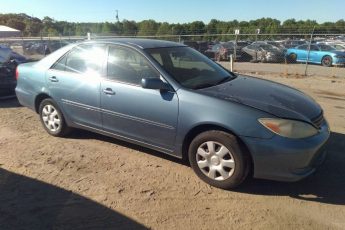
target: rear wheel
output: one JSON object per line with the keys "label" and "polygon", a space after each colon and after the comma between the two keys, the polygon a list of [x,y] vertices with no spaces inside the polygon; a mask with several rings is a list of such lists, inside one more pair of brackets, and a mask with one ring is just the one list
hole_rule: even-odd
{"label": "rear wheel", "polygon": [[292,54],[289,54],[288,58],[288,62],[291,63],[296,63],[297,59],[297,55],[294,53],[290,53]]}
{"label": "rear wheel", "polygon": [[70,128],[68,127],[62,114],[60,110],[57,105],[52,99],[48,98],[49,99],[44,99],[40,104],[39,110],[40,118],[41,121],[46,131],[51,135],[60,137],[65,136],[70,132]]}
{"label": "rear wheel", "polygon": [[330,56],[327,56],[323,57],[323,58],[321,62],[322,65],[327,67],[331,67],[332,65],[332,57]]}
{"label": "rear wheel", "polygon": [[236,138],[232,135],[228,133],[220,131],[207,131],[196,136],[190,144],[188,153],[190,164],[197,176],[207,183],[218,188],[227,189],[234,188],[243,182],[247,176],[249,171],[249,160],[245,151],[243,151]]}

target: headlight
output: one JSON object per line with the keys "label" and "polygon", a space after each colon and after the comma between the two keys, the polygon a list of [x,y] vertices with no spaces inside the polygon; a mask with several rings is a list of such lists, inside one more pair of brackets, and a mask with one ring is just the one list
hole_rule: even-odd
{"label": "headlight", "polygon": [[304,122],[292,120],[284,119],[265,118],[261,118],[259,119],[258,119],[261,124],[272,132],[284,137],[297,139],[298,138],[304,138],[312,136],[317,134],[319,132],[316,128],[309,124]]}

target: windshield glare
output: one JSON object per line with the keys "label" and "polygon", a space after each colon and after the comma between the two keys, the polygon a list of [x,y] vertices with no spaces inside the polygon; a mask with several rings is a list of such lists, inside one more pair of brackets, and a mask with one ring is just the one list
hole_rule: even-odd
{"label": "windshield glare", "polygon": [[172,47],[168,48],[160,48],[148,49],[146,50],[160,65],[164,70],[168,73],[179,83],[184,87],[192,89],[198,89],[213,86],[221,83],[227,80],[231,80],[234,75],[224,69],[210,59],[191,48],[187,47]]}

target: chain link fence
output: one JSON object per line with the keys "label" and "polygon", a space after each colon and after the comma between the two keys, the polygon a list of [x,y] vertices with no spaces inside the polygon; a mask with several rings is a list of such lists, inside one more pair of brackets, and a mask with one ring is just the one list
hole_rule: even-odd
{"label": "chain link fence", "polygon": [[60,48],[68,44],[76,42],[85,40],[86,37],[77,36],[79,37],[64,36],[54,37],[46,36],[39,37],[24,37],[10,38],[12,37],[6,38],[0,38],[0,45],[11,48],[14,52],[25,57],[30,60],[38,60]]}
{"label": "chain link fence", "polygon": [[182,43],[195,49],[212,59],[220,63],[227,68],[232,68],[236,72],[252,74],[271,74],[305,76],[318,76],[341,77],[345,76],[345,38],[344,34],[330,33],[325,34],[315,33],[286,33],[272,34],[249,33],[245,34],[205,34],[199,35],[191,34],[169,35],[148,35],[144,36],[136,35],[126,36],[91,34],[83,36],[61,36],[53,37],[49,36],[31,37],[7,38],[0,38],[0,45],[9,47],[17,54],[25,56],[28,60],[38,60],[52,52],[68,44],[89,39],[107,39],[125,37],[145,38],[167,40]]}

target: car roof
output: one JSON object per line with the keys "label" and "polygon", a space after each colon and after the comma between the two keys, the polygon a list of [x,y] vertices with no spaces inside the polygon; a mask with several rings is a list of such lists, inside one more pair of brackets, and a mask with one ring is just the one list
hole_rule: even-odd
{"label": "car roof", "polygon": [[185,45],[180,43],[168,41],[151,39],[128,38],[127,38],[116,38],[112,39],[100,39],[89,41],[87,41],[93,43],[93,42],[97,43],[101,41],[101,42],[105,42],[109,43],[118,44],[135,47],[141,49],[159,48],[172,47],[176,47],[187,46]]}
{"label": "car roof", "polygon": [[79,42],[70,44],[61,48],[42,59],[35,64],[39,68],[44,68],[52,65],[63,55],[74,47],[83,44],[107,43],[114,44],[130,46],[139,49],[161,48],[174,47],[187,47],[186,45],[179,43],[167,41],[151,39],[146,39],[126,38],[118,38],[114,39],[98,39]]}

